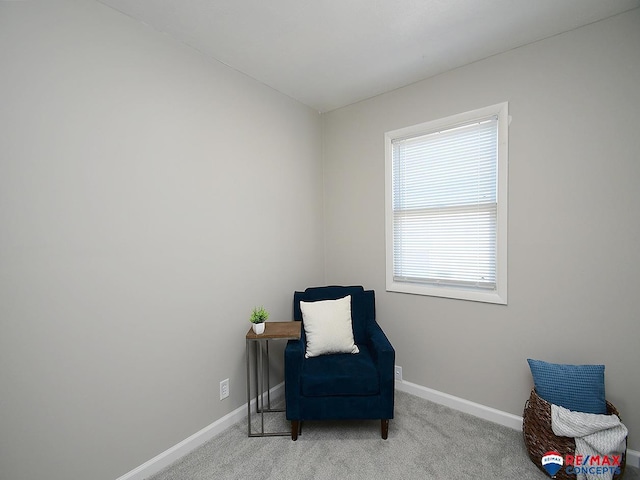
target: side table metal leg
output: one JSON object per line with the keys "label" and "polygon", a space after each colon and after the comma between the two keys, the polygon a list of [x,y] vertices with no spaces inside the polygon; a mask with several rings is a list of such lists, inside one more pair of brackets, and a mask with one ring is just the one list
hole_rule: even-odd
{"label": "side table metal leg", "polygon": [[269,345],[269,341],[265,339],[266,353],[266,373],[267,383],[266,387],[267,395],[267,408],[270,412],[271,408],[270,395],[270,370]]}
{"label": "side table metal leg", "polygon": [[258,355],[259,373],[260,379],[258,383],[259,385],[260,410],[261,420],[261,430],[260,432],[263,436],[265,432],[264,423],[264,416],[265,412],[264,399],[264,362],[262,345],[262,341],[258,341],[258,349],[259,353]]}
{"label": "side table metal leg", "polygon": [[255,405],[256,413],[260,413],[259,397],[259,377],[260,373],[258,369],[259,361],[258,357],[259,355],[259,341],[253,341],[253,350],[254,376],[255,374],[254,381],[254,385],[255,389],[254,391],[256,402],[255,400]]}
{"label": "side table metal leg", "polygon": [[250,365],[250,341],[246,339],[246,363],[247,385],[246,383],[247,391],[247,416],[248,432],[248,436],[251,436],[251,398]]}

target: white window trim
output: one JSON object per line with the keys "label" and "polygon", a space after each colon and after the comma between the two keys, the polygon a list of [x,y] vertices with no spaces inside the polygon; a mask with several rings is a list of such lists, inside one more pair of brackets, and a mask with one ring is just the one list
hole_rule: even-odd
{"label": "white window trim", "polygon": [[[386,251],[386,291],[450,298],[507,305],[507,264],[508,178],[508,129],[509,123],[508,102],[498,104],[385,133],[385,207]],[[392,143],[393,139],[417,135],[486,117],[498,115],[498,158],[497,181],[497,221],[496,290],[483,291],[470,288],[443,286],[398,282],[394,281],[393,270],[393,253],[394,249],[393,226]]]}

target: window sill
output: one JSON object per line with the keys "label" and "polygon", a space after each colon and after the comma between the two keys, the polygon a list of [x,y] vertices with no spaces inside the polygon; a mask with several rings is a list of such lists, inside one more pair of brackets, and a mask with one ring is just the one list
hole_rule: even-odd
{"label": "window sill", "polygon": [[507,301],[506,288],[501,291],[491,290],[485,291],[468,288],[459,287],[459,288],[447,286],[426,285],[411,283],[405,283],[388,281],[386,287],[386,291],[391,292],[430,296],[495,304],[507,305]]}

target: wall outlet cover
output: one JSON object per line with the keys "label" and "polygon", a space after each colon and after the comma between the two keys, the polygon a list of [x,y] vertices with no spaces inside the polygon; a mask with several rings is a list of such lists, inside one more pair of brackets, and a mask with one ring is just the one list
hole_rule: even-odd
{"label": "wall outlet cover", "polygon": [[223,399],[228,397],[230,392],[229,385],[229,379],[226,379],[220,382],[220,400],[224,400]]}

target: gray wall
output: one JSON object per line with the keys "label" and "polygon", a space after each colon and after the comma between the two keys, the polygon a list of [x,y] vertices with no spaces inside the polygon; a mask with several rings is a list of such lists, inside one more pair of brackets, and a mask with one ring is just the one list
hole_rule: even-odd
{"label": "gray wall", "polygon": [[[263,303],[275,319],[290,319],[293,289],[323,282],[321,119],[314,111],[96,2],[60,1],[0,2],[0,476],[2,480],[116,479],[245,403],[244,339],[253,305]],[[219,381],[230,377],[231,397],[220,402]]]}
{"label": "gray wall", "polygon": [[[617,407],[630,430],[629,447],[640,451],[639,371],[640,306],[640,186],[640,9],[493,57],[325,115],[325,194],[326,279],[328,283],[361,283],[376,290],[379,319],[397,350],[397,358],[405,380],[521,416],[532,382],[525,358],[530,357],[565,363],[605,363],[607,396]],[[508,100],[513,121],[510,128],[509,203],[509,304],[503,306],[385,292],[384,177],[383,132],[470,110]]]}

